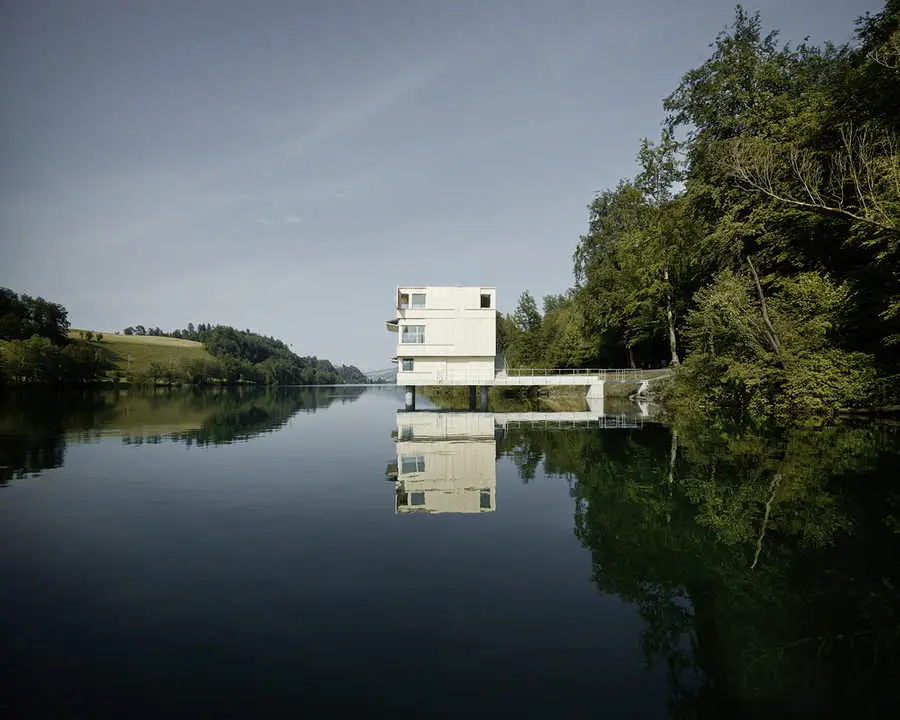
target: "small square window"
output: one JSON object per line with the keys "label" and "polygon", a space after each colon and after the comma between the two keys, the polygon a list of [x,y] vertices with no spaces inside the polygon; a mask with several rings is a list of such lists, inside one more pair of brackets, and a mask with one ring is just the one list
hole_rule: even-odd
{"label": "small square window", "polygon": [[414,360],[410,358],[404,358],[402,361],[402,370],[406,372],[410,372],[414,370]]}
{"label": "small square window", "polygon": [[404,325],[401,329],[401,344],[424,344],[425,340],[425,325]]}
{"label": "small square window", "polygon": [[480,509],[491,509],[491,494],[489,490],[482,490],[480,494]]}
{"label": "small square window", "polygon": [[410,495],[410,506],[425,506],[425,492],[411,492]]}
{"label": "small square window", "polygon": [[487,309],[491,308],[491,294],[482,293],[480,296],[480,307],[483,309]]}
{"label": "small square window", "polygon": [[406,474],[420,472],[424,472],[425,468],[425,461],[424,456],[404,456],[401,457],[400,467],[402,474]]}
{"label": "small square window", "polygon": [[410,306],[413,308],[424,308],[426,305],[426,297],[424,293],[412,293],[411,296],[411,302]]}

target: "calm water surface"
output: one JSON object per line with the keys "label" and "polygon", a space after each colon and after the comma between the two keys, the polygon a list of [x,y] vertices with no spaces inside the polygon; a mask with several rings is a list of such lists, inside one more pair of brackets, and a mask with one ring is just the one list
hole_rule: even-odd
{"label": "calm water surface", "polygon": [[393,388],[323,388],[202,392],[38,394],[0,398],[0,717],[126,717],[326,714],[539,717],[655,717],[891,716],[898,701],[900,602],[900,437],[891,427],[862,425],[791,432],[772,439],[689,422],[673,428],[618,416],[586,424],[526,423],[502,414],[436,412],[425,400],[414,415],[399,412],[403,397]]}

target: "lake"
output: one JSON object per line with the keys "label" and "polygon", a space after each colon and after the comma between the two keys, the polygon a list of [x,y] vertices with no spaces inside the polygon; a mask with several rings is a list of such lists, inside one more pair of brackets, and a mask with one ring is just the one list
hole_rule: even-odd
{"label": "lake", "polygon": [[888,717],[900,699],[900,432],[890,425],[849,424],[823,429],[795,429],[767,437],[687,418],[668,427],[632,412],[574,418],[439,411],[421,395],[416,413],[402,412],[403,395],[394,387],[282,389],[32,392],[0,397],[0,635],[2,639],[0,717],[343,715],[586,717]]}

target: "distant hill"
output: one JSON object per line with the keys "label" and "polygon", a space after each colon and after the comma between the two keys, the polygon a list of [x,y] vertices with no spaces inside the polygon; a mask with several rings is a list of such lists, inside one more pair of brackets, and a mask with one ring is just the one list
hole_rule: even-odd
{"label": "distant hill", "polygon": [[366,376],[354,365],[337,365],[314,356],[301,357],[282,341],[273,337],[224,325],[202,323],[166,332],[159,327],[129,326],[122,333],[70,328],[67,310],[62,305],[0,287],[0,382],[64,384],[109,380],[150,384],[228,384],[239,383],[293,385],[365,384]]}
{"label": "distant hill", "polygon": [[[107,351],[107,358],[113,369],[119,371],[122,377],[134,377],[148,372],[153,361],[165,366],[180,366],[182,362],[201,360],[212,362],[216,359],[208,352],[200,342],[166,337],[123,335],[104,333],[101,341],[95,341],[95,345]],[[78,341],[88,331],[73,329],[68,332],[69,339]],[[96,337],[99,333],[95,331],[91,333]]]}
{"label": "distant hill", "polygon": [[397,369],[396,365],[389,368],[367,371],[364,373],[368,381],[372,382],[383,381],[396,383]]}

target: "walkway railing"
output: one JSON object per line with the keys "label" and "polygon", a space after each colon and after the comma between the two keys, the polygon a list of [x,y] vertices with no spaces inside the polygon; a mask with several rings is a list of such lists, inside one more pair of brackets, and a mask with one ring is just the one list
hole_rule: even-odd
{"label": "walkway railing", "polygon": [[[496,415],[496,425],[508,428],[528,427],[540,424],[542,427],[563,429],[570,428],[597,427],[610,429],[621,428],[643,428],[644,419],[641,415],[627,414],[605,415],[593,415],[589,413],[584,413],[586,419],[578,420],[564,417],[559,420],[549,416],[555,415],[574,415],[574,413],[545,413],[549,417],[536,419],[527,418],[523,419],[514,418],[504,419],[500,413]],[[516,415],[510,412],[509,416]]]}
{"label": "walkway railing", "polygon": [[570,376],[599,378],[601,380],[617,382],[639,382],[667,376],[670,371],[666,370],[652,370],[623,368],[601,369],[528,368],[509,368],[497,371],[498,378],[504,375],[510,377],[566,377]]}

